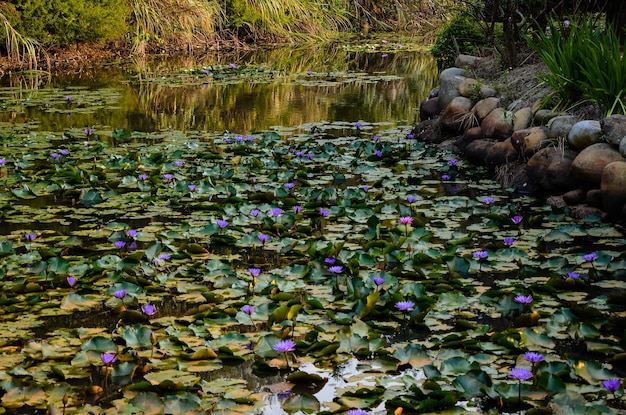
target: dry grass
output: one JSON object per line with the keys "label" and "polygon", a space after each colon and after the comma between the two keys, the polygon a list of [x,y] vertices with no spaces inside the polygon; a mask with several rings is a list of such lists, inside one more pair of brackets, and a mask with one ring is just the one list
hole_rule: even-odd
{"label": "dry grass", "polygon": [[36,40],[24,36],[15,30],[6,17],[0,12],[0,23],[4,30],[5,45],[9,60],[13,61],[18,66],[22,66],[26,65],[29,69],[36,69],[38,65],[38,57],[41,53],[47,61],[47,57],[44,51]]}

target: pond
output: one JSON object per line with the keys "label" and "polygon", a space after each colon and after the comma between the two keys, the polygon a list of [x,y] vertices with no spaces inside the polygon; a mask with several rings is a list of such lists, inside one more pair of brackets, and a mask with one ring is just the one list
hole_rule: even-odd
{"label": "pond", "polygon": [[420,102],[436,83],[436,65],[415,39],[375,40],[323,47],[114,63],[64,76],[45,77],[42,73],[12,74],[0,87],[0,274],[2,281],[0,320],[0,400],[4,413],[228,414],[537,413],[620,413],[625,407],[621,377],[626,376],[626,258],[622,228],[593,217],[578,221],[534,198],[501,187],[488,172],[410,138]]}

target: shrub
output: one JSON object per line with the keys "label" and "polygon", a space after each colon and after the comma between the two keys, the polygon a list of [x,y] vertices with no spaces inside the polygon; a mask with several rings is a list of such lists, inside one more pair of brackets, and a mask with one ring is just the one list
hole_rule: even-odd
{"label": "shrub", "polygon": [[453,17],[449,23],[445,24],[439,32],[431,51],[432,55],[436,58],[439,67],[444,68],[453,65],[456,57],[458,53],[473,54],[477,54],[481,46],[485,45],[486,41],[485,37],[478,23],[466,15],[459,13]]}
{"label": "shrub", "polygon": [[127,32],[126,20],[130,12],[124,0],[17,0],[12,2],[16,12],[12,23],[19,32],[40,42],[47,45],[65,46],[74,43],[115,39]]}
{"label": "shrub", "polygon": [[541,73],[539,78],[554,90],[551,98],[556,98],[557,107],[574,104],[582,99],[588,99],[596,104],[607,114],[618,112],[624,113],[626,100],[626,60],[622,54],[620,40],[614,30],[610,27],[603,31],[593,19],[580,19],[569,22],[557,22],[553,20],[549,23],[547,31],[539,30],[527,36],[528,43],[547,65],[549,72]]}

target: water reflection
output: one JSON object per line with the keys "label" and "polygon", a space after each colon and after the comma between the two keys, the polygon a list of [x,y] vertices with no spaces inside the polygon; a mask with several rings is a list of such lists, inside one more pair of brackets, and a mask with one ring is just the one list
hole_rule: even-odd
{"label": "water reflection", "polygon": [[[169,129],[185,131],[236,132],[241,133],[278,126],[294,126],[318,121],[377,122],[391,121],[397,125],[409,125],[416,121],[419,103],[435,83],[436,67],[431,57],[423,52],[398,52],[385,55],[378,53],[350,52],[336,44],[325,48],[285,49],[250,52],[238,55],[214,54],[197,57],[130,61],[113,64],[97,70],[86,68],[78,74],[48,78],[42,73],[11,75],[4,78],[2,85],[8,87],[0,93],[5,101],[16,102],[0,112],[0,122],[21,123],[37,119],[33,127],[40,131],[55,131],[93,126],[101,133],[121,128],[131,131],[149,132]],[[240,66],[252,65],[271,68],[277,79],[259,81],[251,80],[218,85],[214,83],[182,84],[174,82],[154,82],[174,71],[223,65],[230,62]],[[337,80],[337,75],[347,72],[369,74],[370,78],[352,77],[347,81]],[[72,103],[66,106],[63,100],[68,95],[72,96]],[[45,100],[42,105],[33,105],[32,101],[37,98]],[[315,76],[306,75],[311,70]]]}

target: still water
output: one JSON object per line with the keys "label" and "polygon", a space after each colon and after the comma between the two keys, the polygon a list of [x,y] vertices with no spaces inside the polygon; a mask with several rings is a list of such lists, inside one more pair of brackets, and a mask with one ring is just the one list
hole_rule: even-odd
{"label": "still water", "polygon": [[[407,43],[384,43],[394,45],[379,51],[380,41],[365,42],[356,52],[340,45],[311,48],[288,48],[232,54],[215,53],[193,57],[150,58],[107,63],[96,67],[80,68],[74,73],[53,75],[35,74],[13,74],[2,79],[0,95],[0,122],[6,135],[6,129],[46,131],[54,131],[90,128],[105,135],[115,129],[148,133],[165,130],[247,133],[279,126],[294,126],[323,121],[389,123],[391,127],[411,125],[417,121],[419,104],[436,82],[436,65],[428,53],[407,47]],[[232,75],[219,78],[211,75],[216,66],[232,69]]]}

